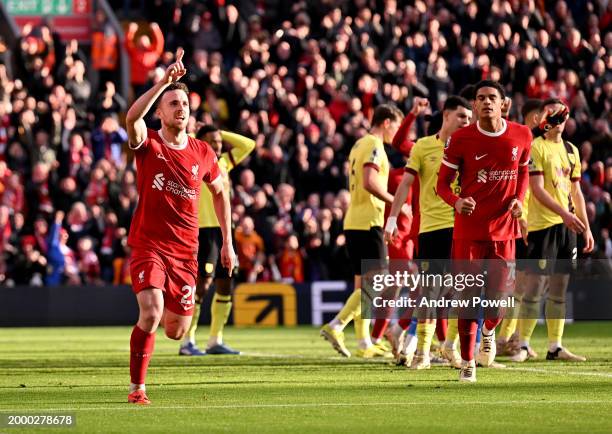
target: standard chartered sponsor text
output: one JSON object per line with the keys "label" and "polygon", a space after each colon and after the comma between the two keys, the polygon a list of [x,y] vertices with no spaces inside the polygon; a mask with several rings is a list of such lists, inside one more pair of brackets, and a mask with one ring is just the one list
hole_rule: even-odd
{"label": "standard chartered sponsor text", "polygon": [[166,186],[166,191],[171,193],[182,197],[189,200],[196,200],[196,190],[187,188],[173,181],[169,181]]}

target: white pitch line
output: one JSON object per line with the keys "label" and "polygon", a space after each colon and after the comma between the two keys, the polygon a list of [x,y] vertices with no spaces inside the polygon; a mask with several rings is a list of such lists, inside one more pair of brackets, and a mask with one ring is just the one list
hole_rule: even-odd
{"label": "white pitch line", "polygon": [[540,368],[534,368],[512,367],[508,367],[505,369],[511,370],[528,372],[549,374],[560,375],[585,376],[591,376],[608,378],[612,378],[612,373],[608,373],[587,371],[583,372],[577,371],[564,371],[552,370]]}
{"label": "white pitch line", "polygon": [[568,404],[566,405],[585,404],[612,404],[610,401],[594,400],[558,400],[536,401],[514,400],[505,400],[501,401],[470,401],[466,402],[456,401],[430,401],[408,402],[397,401],[391,402],[357,403],[296,403],[274,404],[217,405],[199,406],[139,406],[126,404],[120,407],[97,407],[75,408],[51,408],[26,411],[11,409],[0,409],[0,413],[12,412],[22,414],[31,413],[54,412],[93,411],[106,411],[110,410],[127,411],[133,411],[138,408],[147,408],[153,410],[202,410],[225,409],[250,409],[283,408],[306,408],[329,407],[360,407],[383,406],[439,406],[451,404],[455,406],[490,405],[510,405],[529,406],[537,404],[551,405]]}

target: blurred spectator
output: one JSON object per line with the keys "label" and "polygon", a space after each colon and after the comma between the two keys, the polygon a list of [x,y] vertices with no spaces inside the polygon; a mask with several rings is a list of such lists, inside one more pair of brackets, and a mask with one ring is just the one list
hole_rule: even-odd
{"label": "blurred spectator", "polygon": [[121,167],[125,164],[122,146],[127,142],[127,133],[125,129],[119,126],[116,114],[108,113],[102,120],[100,126],[93,131],[91,139],[93,152],[93,161],[94,163],[103,158],[113,162],[117,167]]}
{"label": "blurred spectator", "polygon": [[263,239],[257,233],[254,228],[254,223],[251,217],[245,216],[240,225],[235,232],[235,236],[236,250],[238,258],[239,268],[241,276],[245,281],[255,268],[256,262],[261,266],[263,261],[259,255],[264,253],[264,246]]}
{"label": "blurred spectator", "polygon": [[142,32],[137,36],[140,29],[137,23],[131,22],[126,33],[126,46],[130,58],[131,72],[131,82],[133,89],[134,97],[140,96],[146,89],[147,82],[149,81],[149,75],[155,67],[163,52],[164,46],[164,37],[157,23],[151,23],[149,27],[151,36]]}
{"label": "blurred spectator", "polygon": [[[355,141],[367,132],[372,108],[380,102],[392,102],[408,113],[415,96],[427,97],[435,111],[446,97],[483,78],[498,79],[513,101],[510,118],[518,121],[526,98],[560,97],[572,108],[564,137],[580,148],[583,172],[581,183],[600,258],[609,253],[609,234],[612,227],[612,135],[609,128],[612,105],[612,17],[610,6],[594,0],[570,2],[565,0],[517,1],[398,0],[341,2],[274,2],[169,0],[136,1],[111,0],[116,10],[126,9],[125,20],[140,7],[139,24],[129,24],[126,37],[135,96],[145,91],[171,61],[176,47],[184,47],[190,106],[189,132],[201,122],[244,134],[256,140],[256,150],[243,166],[233,171],[232,219],[243,250],[242,280],[268,280],[291,274],[283,257],[293,257],[294,235],[297,240],[305,280],[350,278],[346,268],[328,265],[348,263],[341,223],[351,198],[346,190],[349,168],[346,159]],[[0,203],[8,213],[5,222],[4,282],[33,283],[19,274],[42,265],[38,251],[48,262],[41,278],[57,283],[80,280],[79,269],[69,249],[77,250],[81,239],[88,238],[99,263],[99,280],[129,284],[127,269],[130,252],[124,242],[137,201],[135,169],[120,122],[128,103],[117,93],[113,73],[117,66],[117,38],[103,13],[96,12],[91,51],[85,52],[76,41],[62,42],[50,24],[26,25],[14,48],[0,42]],[[51,234],[56,211],[65,211],[69,238]],[[409,134],[411,141],[425,134],[432,122],[419,120]],[[55,272],[61,254],[62,272]]]}
{"label": "blurred spectator", "polygon": [[93,243],[91,237],[84,237],[79,239],[78,244],[78,266],[82,283],[87,284],[99,284],[101,281],[101,273],[100,264],[97,256],[93,249]]}
{"label": "blurred spectator", "polygon": [[115,76],[118,65],[119,52],[118,47],[118,37],[102,8],[98,8],[94,15],[94,21],[92,26],[91,47],[91,62],[92,68],[98,72],[98,88],[101,89],[105,86],[107,82],[114,82]]}
{"label": "blurred spectator", "polygon": [[290,234],[286,239],[284,248],[279,256],[278,263],[279,271],[282,278],[290,282],[301,283],[304,281],[303,259],[299,247],[298,237],[294,234]]}
{"label": "blurred spectator", "polygon": [[47,241],[48,251],[47,256],[48,260],[49,270],[45,284],[51,286],[55,286],[63,283],[72,284],[80,284],[79,272],[74,251],[67,246],[68,236],[68,232],[62,228],[62,224],[64,217],[63,211],[58,211],[51,227]]}

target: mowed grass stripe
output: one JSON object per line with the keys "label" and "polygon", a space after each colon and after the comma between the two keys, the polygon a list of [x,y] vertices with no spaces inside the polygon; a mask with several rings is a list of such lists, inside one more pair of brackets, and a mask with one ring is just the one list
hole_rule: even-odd
{"label": "mowed grass stripe", "polygon": [[[549,400],[526,402],[522,400],[473,401],[437,401],[433,402],[419,401],[403,401],[400,400],[391,402],[349,403],[297,403],[275,404],[243,404],[190,406],[169,406],[159,405],[143,406],[125,405],[118,407],[110,407],[70,408],[71,411],[105,411],[109,410],[118,411],[138,411],[139,409],[162,410],[191,410],[195,409],[202,410],[228,409],[305,408],[328,407],[358,407],[387,406],[446,406],[450,405],[457,406],[520,406],[543,405],[576,405],[589,404],[604,405],[608,404],[612,405],[612,401],[592,400]],[[61,408],[42,408],[35,410],[38,412],[56,412],[69,410],[66,408]],[[24,413],[29,413],[34,411],[25,410]],[[0,412],[6,412],[6,410],[0,410]]]}

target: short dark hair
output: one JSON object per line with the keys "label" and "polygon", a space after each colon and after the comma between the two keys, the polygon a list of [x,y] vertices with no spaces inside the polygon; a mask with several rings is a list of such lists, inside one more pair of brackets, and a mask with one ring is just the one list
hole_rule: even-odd
{"label": "short dark hair", "polygon": [[474,96],[476,97],[478,90],[485,87],[490,87],[496,89],[500,95],[503,100],[505,97],[505,91],[503,87],[499,82],[491,80],[482,80],[476,84],[475,87],[474,92]]}
{"label": "short dark hair", "polygon": [[389,119],[394,120],[398,119],[402,119],[403,114],[395,105],[391,104],[382,104],[378,106],[374,111],[371,123],[373,127],[380,125],[386,120]]}
{"label": "short dark hair", "polygon": [[199,129],[196,134],[196,139],[201,140],[203,140],[204,136],[209,133],[218,131],[220,129],[211,124],[206,124],[199,128]]}
{"label": "short dark hair", "polygon": [[168,92],[176,90],[180,90],[184,91],[188,98],[189,96],[189,90],[186,84],[181,82],[173,82],[167,86],[161,94],[158,99],[158,101],[161,101],[164,94]]}
{"label": "short dark hair", "polygon": [[443,106],[443,110],[455,110],[459,107],[463,107],[469,110],[473,110],[469,103],[469,101],[465,98],[460,96],[452,95],[447,98]]}
{"label": "short dark hair", "polygon": [[475,85],[471,84],[467,84],[469,85],[464,86],[460,92],[459,91],[459,96],[464,98],[469,101],[470,100],[474,100],[475,98]]}
{"label": "short dark hair", "polygon": [[561,100],[561,99],[552,97],[554,98],[549,98],[543,101],[541,105],[541,109],[542,108],[548,105],[556,104],[560,104],[566,106],[566,103]]}
{"label": "short dark hair", "polygon": [[528,114],[534,111],[539,111],[542,109],[543,105],[541,100],[535,99],[529,99],[527,100],[526,100],[521,109],[521,116],[522,116],[524,120]]}
{"label": "short dark hair", "polygon": [[443,121],[443,117],[442,112],[437,111],[430,115],[425,115],[424,119],[429,122],[426,134],[429,135],[433,135],[437,133],[441,128]]}

